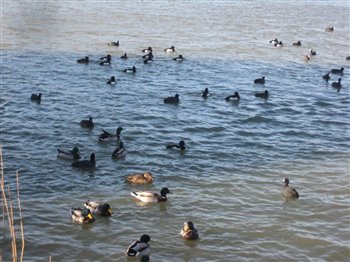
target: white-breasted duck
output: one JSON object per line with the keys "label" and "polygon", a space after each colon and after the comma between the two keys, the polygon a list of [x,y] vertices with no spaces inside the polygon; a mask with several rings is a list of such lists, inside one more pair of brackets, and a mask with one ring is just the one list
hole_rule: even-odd
{"label": "white-breasted duck", "polygon": [[280,41],[279,42],[274,44],[275,47],[283,47],[283,43],[284,42]]}
{"label": "white-breasted duck", "polygon": [[42,94],[40,93],[38,94],[31,94],[31,100],[37,102],[37,103],[41,103]]}
{"label": "white-breasted duck", "polygon": [[327,81],[330,79],[330,71],[321,77],[323,78],[323,79]]}
{"label": "white-breasted duck", "polygon": [[265,76],[263,76],[263,77],[255,79],[254,82],[256,84],[265,84]]}
{"label": "white-breasted duck", "polygon": [[180,56],[173,58],[174,61],[179,61],[180,62],[184,60],[183,56],[182,55],[178,55]]}
{"label": "white-breasted duck", "polygon": [[109,204],[107,203],[103,203],[103,204],[97,201],[91,201],[89,200],[85,202],[84,205],[87,209],[89,209],[92,214],[97,214],[101,216],[111,216],[113,212]]}
{"label": "white-breasted duck", "polygon": [[111,76],[111,77],[107,82],[107,84],[114,85],[116,84],[116,81],[115,76]]}
{"label": "white-breasted duck", "polygon": [[102,57],[99,59],[101,60],[99,64],[102,65],[109,65],[111,64],[111,60],[112,58],[110,54],[106,55],[108,56]]}
{"label": "white-breasted duck", "polygon": [[126,151],[124,147],[123,141],[120,141],[117,145],[116,149],[113,151],[112,156],[114,158],[118,158],[116,159],[123,157],[124,155],[125,157]]}
{"label": "white-breasted duck", "polygon": [[128,73],[136,73],[136,68],[134,65],[132,68],[128,68],[123,70],[123,72]]}
{"label": "white-breasted duck", "polygon": [[119,143],[120,139],[120,135],[123,129],[122,127],[118,127],[115,134],[110,133],[104,130],[101,131],[103,132],[99,135],[98,140],[102,142],[115,141],[118,143]]}
{"label": "white-breasted duck", "polygon": [[165,48],[164,51],[168,53],[174,53],[175,52],[175,48],[176,47],[172,46],[169,48]]}
{"label": "white-breasted duck", "polygon": [[142,174],[138,173],[126,176],[126,181],[131,184],[146,184],[153,183],[153,177],[151,173],[149,172],[145,172]]}
{"label": "white-breasted duck", "polygon": [[89,62],[89,57],[87,56],[84,58],[79,59],[78,58],[77,63],[85,64],[88,64]]}
{"label": "white-breasted duck", "polygon": [[115,42],[110,42],[106,44],[109,46],[114,46],[119,47],[119,41]]}
{"label": "white-breasted duck", "polygon": [[164,98],[164,103],[171,104],[178,104],[180,102],[179,98],[179,94],[175,94],[175,96],[171,97]]}
{"label": "white-breasted duck", "polygon": [[331,72],[333,74],[343,75],[344,71],[344,68],[339,68],[341,69],[331,69],[330,73]]}
{"label": "white-breasted duck", "polygon": [[274,39],[269,41],[269,43],[271,43],[273,45],[278,44],[278,42],[279,42],[277,38]]}
{"label": "white-breasted duck", "polygon": [[264,98],[262,99],[267,99],[269,97],[269,93],[268,90],[263,91],[265,92],[255,93],[255,97]]}
{"label": "white-breasted duck", "polygon": [[147,54],[152,52],[152,47],[148,47],[147,49],[143,49],[142,52]]}
{"label": "white-breasted duck", "polygon": [[89,120],[81,120],[80,125],[80,126],[84,128],[88,128],[90,129],[94,128],[94,124],[93,119],[92,117],[89,117]]}
{"label": "white-breasted duck", "polygon": [[71,211],[70,211],[73,221],[78,222],[84,224],[91,223],[95,222],[95,219],[89,209],[85,208],[84,209],[78,208],[71,208]]}
{"label": "white-breasted duck", "polygon": [[180,232],[180,233],[185,240],[197,240],[199,238],[199,234],[197,229],[195,227],[192,221],[187,221],[189,222],[184,222],[184,224]]}
{"label": "white-breasted duck", "polygon": [[295,199],[299,198],[299,194],[296,190],[296,189],[289,186],[289,180],[290,179],[286,178],[283,180],[284,184],[282,190],[282,196],[287,199]]}
{"label": "white-breasted duck", "polygon": [[134,257],[143,257],[148,256],[151,252],[151,248],[149,244],[148,243],[151,239],[149,235],[145,234],[140,237],[140,240],[137,240],[133,242],[129,246],[126,252],[127,256]]}
{"label": "white-breasted duck", "polygon": [[179,149],[181,151],[185,150],[186,149],[185,147],[185,143],[182,139],[178,144],[170,144],[165,147],[168,149],[174,149],[172,148]]}
{"label": "white-breasted duck", "polygon": [[71,150],[57,149],[58,153],[58,157],[65,159],[72,160],[77,160],[81,158],[80,153],[78,147],[73,147],[73,149]]}
{"label": "white-breasted duck", "polygon": [[238,92],[234,92],[234,94],[232,95],[230,95],[226,97],[225,98],[226,101],[238,101],[240,100],[240,96]]}
{"label": "white-breasted duck", "polygon": [[154,192],[144,191],[135,191],[130,193],[131,195],[132,196],[138,200],[145,203],[151,203],[166,202],[167,200],[167,194],[171,194],[171,193],[168,188],[165,187],[161,189],[160,194]]}
{"label": "white-breasted duck", "polygon": [[201,95],[203,98],[207,98],[209,96],[209,92],[208,88],[204,88],[206,89],[201,93]]}
{"label": "white-breasted duck", "polygon": [[96,166],[95,154],[93,152],[90,156],[90,160],[82,160],[72,163],[72,165],[70,166],[77,168],[86,169],[95,168]]}

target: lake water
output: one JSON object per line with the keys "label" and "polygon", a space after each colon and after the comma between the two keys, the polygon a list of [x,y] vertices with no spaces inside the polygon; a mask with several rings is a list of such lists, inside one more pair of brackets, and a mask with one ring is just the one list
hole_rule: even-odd
{"label": "lake water", "polygon": [[[350,1],[344,1],[182,1],[3,1],[1,31],[1,138],[7,183],[15,193],[15,172],[19,171],[25,239],[25,261],[68,261],[136,261],[126,258],[124,253],[131,242],[147,232],[151,237],[152,261],[350,261],[349,108],[350,103],[349,80],[350,63],[344,59],[350,55]],[[109,202],[115,214],[110,218],[97,217],[95,223],[82,226],[71,221],[70,207],[81,207],[87,199]],[[56,148],[70,149],[77,145],[85,160],[93,151],[96,155],[97,167],[95,171],[82,171],[71,168],[71,162],[57,158]],[[115,160],[110,157],[116,145],[98,143],[98,136],[103,129],[113,132],[119,126],[123,126],[122,138],[127,151],[126,158]],[[142,205],[132,199],[130,192],[136,190],[158,191],[166,185],[172,192],[167,203]],[[151,171],[156,179],[152,185],[132,186],[125,183],[124,177],[130,173]],[[200,241],[187,242],[179,235],[183,222],[192,220],[199,230]],[[282,179],[290,178],[290,184],[298,190],[301,199],[287,202],[281,197]],[[10,237],[2,231],[0,237],[0,261],[11,261]],[[328,84],[321,77],[331,69],[345,67],[340,93],[330,85],[340,77],[332,74]],[[141,49],[153,46],[154,64],[143,64]],[[166,144],[186,141],[186,153],[166,149]],[[93,116],[95,126],[93,130],[82,129],[78,122]],[[164,105],[163,98],[180,94],[180,105]],[[100,66],[96,61],[107,54],[112,54],[112,66]],[[223,99],[236,91],[240,92],[240,103],[227,102]],[[43,93],[41,105],[30,101],[31,93]],[[285,43],[282,48],[273,47],[268,41],[276,37]],[[253,95],[268,89],[271,95],[266,101]],[[88,55],[92,61],[89,65],[78,64],[75,60]],[[312,47],[318,53],[306,63],[304,57]],[[172,45],[178,50],[175,55],[165,54],[163,49]],[[253,79],[266,76],[266,85],[253,85]],[[125,74],[121,70],[136,65],[137,74]],[[105,83],[113,74],[119,81],[114,87]],[[171,59],[181,53],[187,60],[177,63]],[[200,95],[204,88],[209,88],[210,96],[205,100]],[[120,47],[107,46],[108,42],[118,40]],[[125,52],[129,53],[128,61],[118,58]],[[335,26],[334,32],[324,32],[327,26]],[[299,40],[303,43],[301,47],[291,46]]]}

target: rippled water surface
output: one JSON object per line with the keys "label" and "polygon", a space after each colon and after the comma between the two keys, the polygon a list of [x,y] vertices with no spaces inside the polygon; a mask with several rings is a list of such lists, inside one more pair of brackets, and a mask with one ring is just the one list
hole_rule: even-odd
{"label": "rippled water surface", "polygon": [[[141,1],[93,2],[67,1],[61,2],[3,1],[2,9],[0,128],[6,180],[15,195],[15,173],[19,171],[25,239],[25,261],[67,261],[127,261],[124,252],[130,243],[145,233],[151,235],[151,261],[345,261],[350,257],[349,122],[349,62],[344,59],[350,55],[349,1],[299,1],[295,3],[276,1],[223,1],[212,3],[204,1]],[[81,226],[71,221],[69,208],[82,206],[87,199],[110,202],[114,213],[110,219],[97,217],[95,224]],[[98,167],[93,171],[82,171],[71,168],[71,162],[57,158],[56,148],[68,149],[78,146],[85,160],[94,151]],[[159,190],[166,185],[172,192],[167,203],[144,205],[134,201],[130,195],[131,190]],[[111,155],[116,146],[112,143],[98,143],[98,136],[103,129],[113,132],[119,126],[123,126],[122,138],[127,151],[125,158],[114,160]],[[152,185],[130,186],[123,180],[127,174],[151,171],[156,179]],[[179,234],[184,221],[192,220],[199,230],[201,240],[188,243]],[[299,191],[300,200],[287,202],[281,198],[282,179],[289,177],[291,184]],[[11,259],[9,235],[0,234],[0,256],[4,262]],[[141,49],[152,46],[155,58],[153,64],[143,64]],[[321,77],[331,69],[345,67],[343,76],[332,75],[328,84]],[[186,153],[166,149],[166,144],[186,141]],[[95,127],[91,130],[81,129],[79,122],[93,116]],[[163,98],[180,94],[180,105],[164,105]],[[112,55],[112,66],[100,66],[96,61],[108,53]],[[223,99],[236,91],[240,93],[241,102],[227,102]],[[43,93],[41,105],[30,101],[30,94]],[[254,94],[268,89],[271,95],[267,100],[256,98]],[[276,48],[268,43],[276,37],[284,42],[284,48]],[[92,62],[87,65],[76,64],[76,59],[89,55]],[[303,58],[311,47],[318,54],[306,63]],[[178,50],[175,55],[165,54],[163,49],[172,45]],[[339,92],[330,85],[340,77],[343,85]],[[121,70],[136,65],[137,74],[126,74]],[[113,74],[119,81],[114,87],[105,83]],[[253,79],[266,76],[266,85],[255,85]],[[171,59],[181,53],[187,60],[177,63]],[[209,88],[210,96],[204,100],[200,95],[205,88]],[[120,48],[107,46],[108,42],[120,40]],[[128,61],[118,58],[125,52],[129,53]],[[334,33],[325,32],[324,28],[333,25]],[[303,43],[300,48],[291,45],[299,39]]]}

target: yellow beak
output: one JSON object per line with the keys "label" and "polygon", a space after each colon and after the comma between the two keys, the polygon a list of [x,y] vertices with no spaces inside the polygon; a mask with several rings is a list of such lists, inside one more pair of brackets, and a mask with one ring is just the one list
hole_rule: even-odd
{"label": "yellow beak", "polygon": [[86,216],[91,220],[93,219],[93,217],[91,213],[90,213]]}

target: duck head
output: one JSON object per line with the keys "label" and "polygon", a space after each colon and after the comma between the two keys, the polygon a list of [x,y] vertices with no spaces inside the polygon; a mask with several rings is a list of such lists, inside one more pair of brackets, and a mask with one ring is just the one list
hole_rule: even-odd
{"label": "duck head", "polygon": [[140,242],[145,243],[149,243],[147,242],[151,241],[151,239],[149,235],[145,234],[140,237]]}
{"label": "duck head", "polygon": [[92,223],[96,220],[95,219],[89,209],[85,208],[83,211],[82,215],[84,216],[84,221],[82,222],[87,223]]}
{"label": "duck head", "polygon": [[284,182],[284,186],[288,186],[289,184],[289,180],[290,179],[286,178],[282,181]]}
{"label": "duck head", "polygon": [[111,208],[109,204],[108,203],[104,203],[101,207],[101,216],[111,216],[112,214],[113,213]]}
{"label": "duck head", "polygon": [[168,188],[164,187],[166,188],[162,188],[160,192],[160,193],[162,197],[166,197],[167,194],[171,194],[171,193]]}
{"label": "duck head", "polygon": [[116,131],[116,135],[119,136],[123,129],[122,127],[118,127]]}
{"label": "duck head", "polygon": [[94,163],[96,162],[95,159],[95,155],[93,152],[90,156],[90,161]]}

